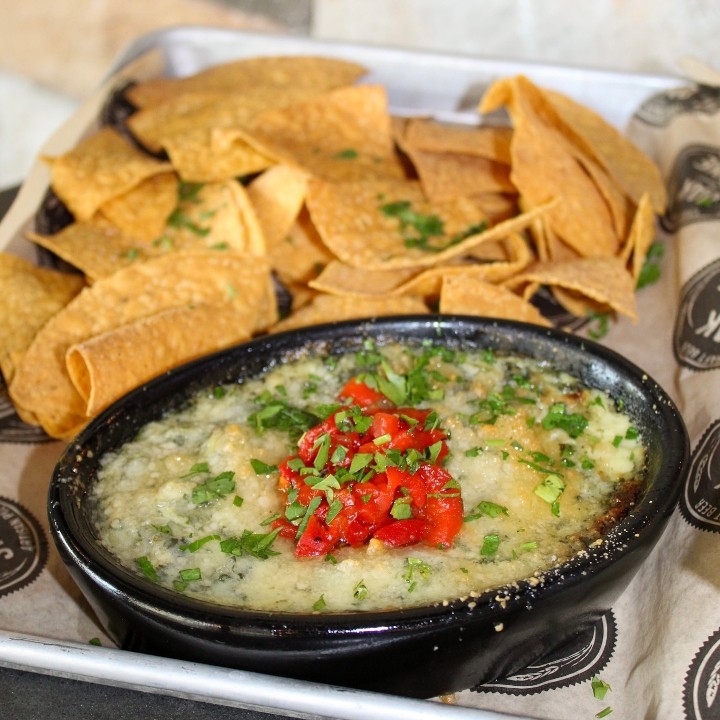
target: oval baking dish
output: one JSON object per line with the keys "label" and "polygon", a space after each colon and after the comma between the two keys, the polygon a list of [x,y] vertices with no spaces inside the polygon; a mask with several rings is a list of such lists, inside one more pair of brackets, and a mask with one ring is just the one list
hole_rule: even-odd
{"label": "oval baking dish", "polygon": [[[110,636],[125,649],[337,685],[418,697],[429,697],[474,686],[522,669],[608,610],[662,534],[687,474],[689,446],[686,428],[672,400],[650,377],[623,357],[595,343],[567,333],[521,323],[455,316],[411,316],[329,324],[260,338],[170,371],[121,399],[91,423],[68,447],[54,471],[49,493],[49,518],[53,538],[65,563]],[[468,598],[397,610],[318,614],[258,611],[224,607],[173,592],[122,566],[100,543],[92,519],[90,492],[103,456],[133,438],[142,426],[185,404],[196,391],[252,378],[304,351],[325,355],[358,350],[368,338],[377,342],[427,342],[462,349],[479,348],[537,358],[618,400],[645,441],[646,490],[599,542],[538,576]]]}

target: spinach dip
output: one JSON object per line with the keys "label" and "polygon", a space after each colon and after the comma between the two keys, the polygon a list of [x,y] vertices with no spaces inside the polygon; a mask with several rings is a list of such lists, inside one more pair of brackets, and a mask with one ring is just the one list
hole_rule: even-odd
{"label": "spinach dip", "polygon": [[540,360],[479,350],[456,350],[431,345],[367,344],[360,351],[329,357],[307,355],[279,365],[244,383],[210,388],[195,396],[186,406],[146,425],[135,438],[104,458],[92,494],[95,527],[102,544],[128,568],[182,594],[225,606],[276,612],[356,612],[417,606],[468,597],[527,578],[534,578],[593,544],[643,489],[645,454],[642,438],[617,400]]}

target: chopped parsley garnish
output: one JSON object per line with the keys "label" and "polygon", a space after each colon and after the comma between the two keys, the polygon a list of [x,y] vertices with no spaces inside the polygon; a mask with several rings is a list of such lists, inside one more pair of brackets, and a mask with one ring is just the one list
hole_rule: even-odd
{"label": "chopped parsley garnish", "polygon": [[481,501],[475,506],[474,511],[463,517],[463,521],[468,522],[484,517],[496,518],[501,515],[509,515],[508,508],[493,502],[487,501]]}
{"label": "chopped parsley garnish", "polygon": [[564,403],[554,403],[549,409],[548,413],[542,420],[542,426],[545,430],[549,430],[557,428],[564,430],[571,438],[575,438],[579,437],[588,425],[588,420],[581,413],[569,413]]}
{"label": "chopped parsley garnish", "polygon": [[314,602],[312,607],[313,611],[318,612],[326,608],[326,602],[323,595],[321,594],[318,599]]}
{"label": "chopped parsley garnish", "polygon": [[548,474],[542,483],[535,487],[534,493],[543,500],[551,505],[551,510],[554,515],[559,515],[559,499],[565,489],[565,484],[562,478],[556,474]]}
{"label": "chopped parsley garnish", "polygon": [[189,568],[180,570],[179,574],[181,579],[186,582],[200,580],[202,576],[200,568]]}
{"label": "chopped parsley garnish", "polygon": [[258,433],[271,428],[288,432],[292,439],[297,439],[306,430],[313,426],[319,419],[315,414],[304,409],[291,406],[284,397],[265,391],[256,400],[256,404],[261,407],[249,416],[248,421]]}
{"label": "chopped parsley garnish", "polygon": [[256,474],[259,475],[271,474],[278,471],[277,466],[268,464],[256,458],[252,458],[250,461],[252,467]]}
{"label": "chopped parsley garnish", "polygon": [[147,556],[142,556],[136,559],[136,563],[144,575],[149,579],[154,582],[159,582],[159,577],[155,568]]}
{"label": "chopped parsley garnish", "polygon": [[600,340],[608,334],[610,327],[610,316],[608,313],[592,312],[588,316],[590,323],[587,333],[590,338],[594,340]]}
{"label": "chopped parsley garnish", "polygon": [[335,157],[339,159],[353,159],[357,158],[359,154],[358,151],[352,148],[346,148],[336,153]]}
{"label": "chopped parsley garnish", "polygon": [[461,242],[465,239],[486,229],[488,223],[482,222],[470,225],[464,230],[455,234],[443,244],[431,244],[432,239],[445,236],[445,229],[443,220],[436,213],[424,214],[413,210],[411,202],[406,199],[380,205],[379,209],[386,216],[398,219],[405,246],[411,248],[416,248],[429,252],[440,252]]}
{"label": "chopped parsley garnish", "polygon": [[480,550],[480,554],[483,556],[494,556],[498,552],[500,541],[498,534],[486,534],[483,539],[483,543]]}
{"label": "chopped parsley garnish", "polygon": [[366,598],[368,593],[368,589],[365,584],[364,580],[360,580],[353,588],[353,594],[354,598],[358,600],[362,600]]}
{"label": "chopped parsley garnish", "polygon": [[406,558],[407,571],[402,575],[408,586],[408,592],[413,592],[417,585],[417,576],[424,580],[428,579],[431,573],[431,567],[425,562],[418,558],[410,557]]}
{"label": "chopped parsley garnish", "polygon": [[213,534],[198,539],[186,544],[180,545],[179,548],[180,550],[189,552],[194,553],[202,547],[209,542],[216,540],[218,541],[222,539],[219,535]]}
{"label": "chopped parsley garnish", "polygon": [[654,283],[658,281],[661,273],[660,266],[664,252],[664,246],[658,243],[653,243],[648,250],[642,267],[637,280],[636,289],[640,289],[646,286]]}
{"label": "chopped parsley garnish", "polygon": [[206,481],[195,486],[192,491],[191,499],[194,504],[204,504],[224,497],[235,490],[236,483],[234,479],[235,473],[232,471],[226,471]]}
{"label": "chopped parsley garnish", "polygon": [[226,553],[235,556],[249,555],[258,559],[267,559],[272,556],[277,555],[277,551],[270,549],[273,543],[280,531],[279,527],[267,533],[254,533],[249,530],[244,530],[240,537],[229,538],[220,542],[220,546],[221,550]]}
{"label": "chopped parsley garnish", "polygon": [[609,684],[596,676],[597,677],[593,677],[591,684],[594,697],[599,700],[603,700],[608,692],[612,689]]}

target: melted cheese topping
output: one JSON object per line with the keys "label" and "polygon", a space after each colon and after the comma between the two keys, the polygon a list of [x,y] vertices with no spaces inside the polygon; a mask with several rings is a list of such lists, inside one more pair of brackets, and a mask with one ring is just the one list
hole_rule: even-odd
{"label": "melted cheese topping", "polygon": [[[438,379],[443,398],[423,405],[435,409],[449,435],[446,467],[460,485],[466,520],[451,549],[442,550],[420,544],[391,550],[376,540],[360,548],[342,547],[329,558],[298,559],[291,541],[276,537],[269,558],[229,553],[222,541],[251,533],[265,535],[268,522],[285,508],[275,472],[255,472],[251,460],[275,466],[296,450],[287,432],[272,428],[257,432],[249,418],[261,408],[263,393],[284,398],[291,406],[309,409],[335,402],[340,387],[357,371],[352,353],[329,362],[314,356],[278,366],[262,377],[197,396],[186,408],[147,425],[135,439],[104,458],[93,495],[96,506],[96,528],[102,543],[129,568],[149,574],[162,585],[210,602],[251,609],[294,612],[366,611],[424,605],[477,594],[539,574],[582,550],[595,537],[593,523],[607,511],[623,482],[638,480],[644,465],[644,447],[630,420],[605,393],[581,386],[578,380],[536,360],[520,357],[492,357],[476,351],[448,361],[437,356],[427,367]],[[234,490],[204,503],[192,500],[194,487],[227,471],[234,473]],[[400,372],[408,363],[407,347],[385,346],[381,351]],[[563,424],[562,418],[584,418],[581,433]]]}

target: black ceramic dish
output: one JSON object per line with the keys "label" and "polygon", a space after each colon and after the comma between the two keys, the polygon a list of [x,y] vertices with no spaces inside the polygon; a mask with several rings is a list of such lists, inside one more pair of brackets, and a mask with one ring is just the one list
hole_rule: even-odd
{"label": "black ceramic dish", "polygon": [[[126,649],[338,685],[422,697],[464,689],[524,668],[611,607],[660,536],[672,511],[687,472],[688,438],[682,419],[668,396],[642,371],[615,353],[574,335],[517,323],[458,317],[420,316],[332,324],[262,338],[174,370],[123,398],[93,422],[68,447],[54,472],[49,495],[49,516],[53,537],[68,568],[112,638]],[[521,582],[511,588],[493,590],[473,600],[399,611],[327,615],[296,615],[226,609],[169,592],[123,568],[98,544],[88,513],[87,488],[93,482],[101,456],[134,436],[143,424],[180,405],[198,389],[255,375],[308,347],[320,354],[354,349],[368,336],[381,339],[425,340],[462,347],[488,347],[542,358],[621,401],[648,443],[648,488],[642,497],[607,535],[605,543],[545,574],[542,585]]]}

